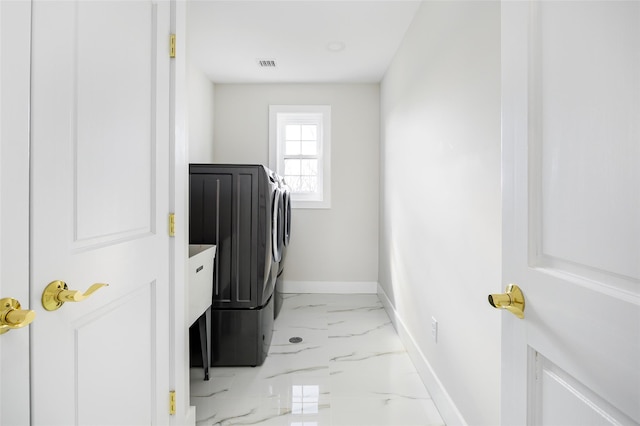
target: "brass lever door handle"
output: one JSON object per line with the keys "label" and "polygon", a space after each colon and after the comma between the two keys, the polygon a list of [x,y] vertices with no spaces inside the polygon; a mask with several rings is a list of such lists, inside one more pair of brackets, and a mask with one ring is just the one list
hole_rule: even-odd
{"label": "brass lever door handle", "polygon": [[517,316],[519,318],[524,318],[525,301],[524,296],[520,288],[514,284],[509,284],[506,289],[506,293],[498,294],[489,294],[488,299],[490,305],[497,309],[505,309]]}
{"label": "brass lever door handle", "polygon": [[30,324],[35,319],[36,313],[32,310],[22,310],[18,300],[11,298],[0,299],[0,334],[4,334],[12,329],[22,328]]}
{"label": "brass lever door handle", "polygon": [[97,283],[92,285],[88,290],[83,293],[76,290],[68,290],[67,283],[57,280],[50,283],[45,289],[42,296],[42,304],[45,309],[49,311],[57,310],[66,302],[79,302],[84,300],[96,291],[101,288],[109,284]]}

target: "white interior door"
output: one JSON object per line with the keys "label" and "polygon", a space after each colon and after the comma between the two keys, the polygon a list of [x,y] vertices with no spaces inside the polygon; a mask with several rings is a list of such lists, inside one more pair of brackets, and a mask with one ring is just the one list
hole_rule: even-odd
{"label": "white interior door", "polygon": [[[31,162],[32,176],[31,221],[31,305],[38,308],[37,319],[32,328],[32,421],[34,425],[136,425],[169,423],[169,383],[168,219],[169,74],[170,70],[168,46],[170,17],[168,1],[35,1],[33,5],[32,60],[32,135]],[[67,302],[57,310],[47,311],[40,305],[44,289],[53,280],[64,280],[70,289],[83,293],[94,283],[109,283],[82,302]]]}
{"label": "white interior door", "polygon": [[504,227],[503,232],[503,284],[514,283],[523,289],[526,305],[522,321],[504,310],[502,344],[502,423],[506,425],[588,425],[640,423],[640,2],[592,1],[565,2],[539,1],[531,2],[502,2]]}
{"label": "white interior door", "polygon": [[[29,113],[30,3],[25,1],[1,1],[0,6],[0,299],[11,298],[18,300],[24,310],[29,308],[29,203]],[[29,425],[29,328],[20,328],[0,335],[0,425]]]}

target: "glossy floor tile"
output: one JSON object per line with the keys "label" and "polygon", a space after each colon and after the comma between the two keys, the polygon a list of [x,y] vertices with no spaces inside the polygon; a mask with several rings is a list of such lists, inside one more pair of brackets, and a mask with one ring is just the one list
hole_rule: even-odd
{"label": "glossy floor tile", "polygon": [[[191,404],[197,407],[197,426],[259,425],[315,426],[360,425],[445,425],[410,360],[383,307],[376,295],[287,294],[282,309],[275,323],[271,349],[263,365],[258,367],[211,368],[209,381],[202,381],[202,368],[191,369]],[[290,337],[302,337],[301,343],[289,343]]]}

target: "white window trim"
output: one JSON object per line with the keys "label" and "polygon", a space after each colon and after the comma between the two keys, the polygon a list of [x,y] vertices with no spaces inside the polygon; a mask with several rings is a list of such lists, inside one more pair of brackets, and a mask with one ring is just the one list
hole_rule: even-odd
{"label": "white window trim", "polygon": [[327,105],[269,105],[269,167],[280,175],[284,174],[284,163],[283,148],[279,142],[278,127],[278,114],[293,114],[297,113],[318,114],[322,116],[320,156],[322,160],[319,172],[319,186],[321,189],[321,199],[310,199],[307,194],[292,193],[292,208],[307,208],[311,209],[315,208],[322,209],[331,207],[331,106]]}

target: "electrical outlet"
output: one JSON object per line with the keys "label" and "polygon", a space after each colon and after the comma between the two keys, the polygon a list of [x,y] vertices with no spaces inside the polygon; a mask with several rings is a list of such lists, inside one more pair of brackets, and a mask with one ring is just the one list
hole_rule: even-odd
{"label": "electrical outlet", "polygon": [[433,316],[431,319],[431,332],[434,342],[437,343],[438,337],[438,322]]}

